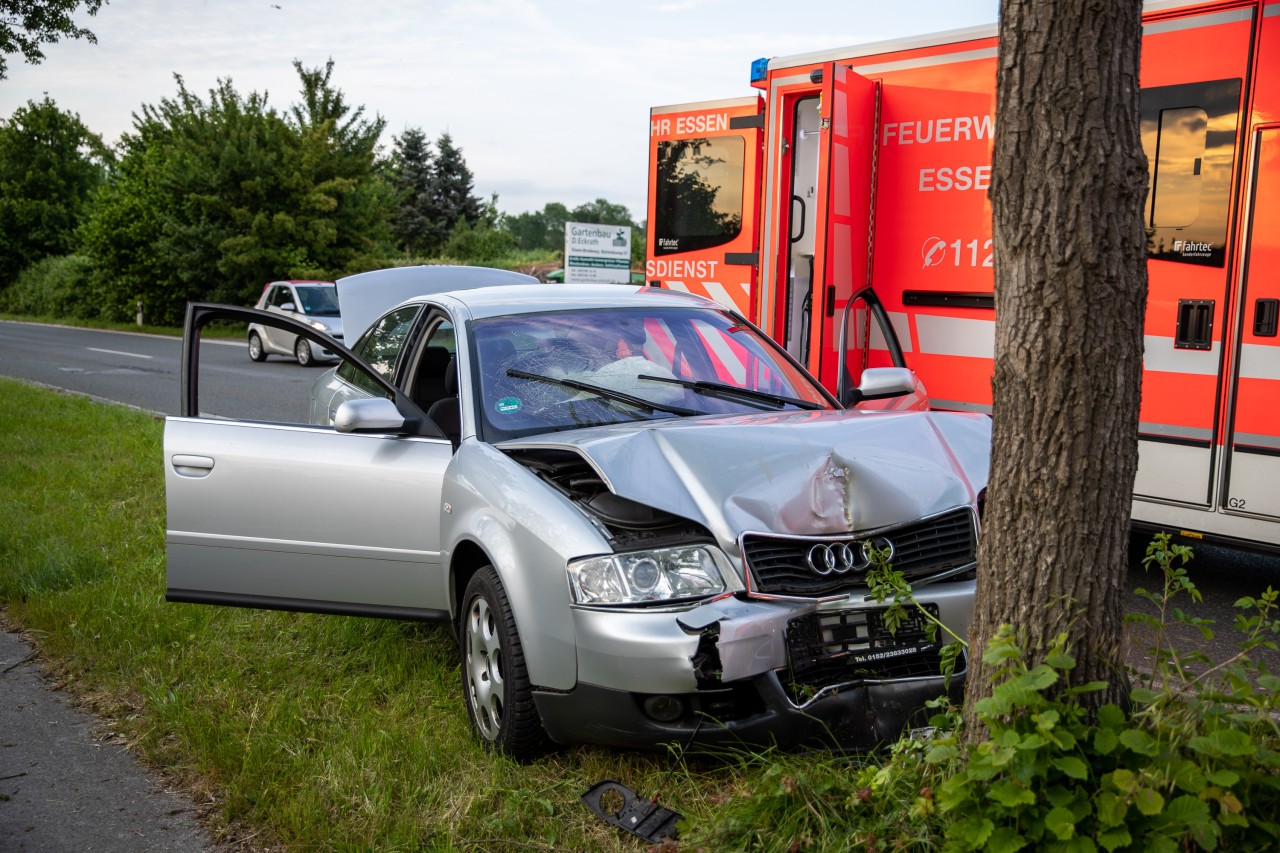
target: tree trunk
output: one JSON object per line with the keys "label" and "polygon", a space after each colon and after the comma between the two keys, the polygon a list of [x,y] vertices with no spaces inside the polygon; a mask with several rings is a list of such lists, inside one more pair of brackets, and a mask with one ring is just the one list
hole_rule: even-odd
{"label": "tree trunk", "polygon": [[1011,624],[1025,637],[1029,660],[1038,661],[1048,640],[1067,629],[1077,665],[1073,681],[1107,680],[1112,688],[1093,698],[1095,704],[1122,698],[1122,613],[1131,495],[1135,475],[1146,284],[1145,238],[1142,213],[1148,179],[1138,119],[1141,0],[1003,0],[1001,17],[992,182],[997,314],[993,392],[993,451],[973,622],[965,710],[968,738],[982,736],[973,707],[991,688],[989,670],[980,661],[986,642],[1001,624]]}

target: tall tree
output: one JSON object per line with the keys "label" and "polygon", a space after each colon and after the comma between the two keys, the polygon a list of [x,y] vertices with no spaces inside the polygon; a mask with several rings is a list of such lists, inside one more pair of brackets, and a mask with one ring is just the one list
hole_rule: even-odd
{"label": "tall tree", "polygon": [[393,191],[377,171],[376,162],[385,120],[379,115],[367,120],[363,106],[353,108],[346,103],[345,94],[332,83],[333,59],[322,68],[308,69],[295,59],[294,66],[301,81],[301,102],[291,107],[289,124],[296,134],[294,161],[296,177],[290,184],[302,202],[293,218],[296,232],[307,249],[307,261],[314,269],[308,276],[350,271],[362,264],[362,260],[380,252],[391,239],[389,225]]}
{"label": "tall tree", "polygon": [[307,69],[299,60],[294,60],[293,65],[300,78],[302,101],[290,108],[291,124],[300,134],[310,131],[320,132],[330,143],[333,152],[341,157],[351,158],[357,172],[367,170],[385,126],[385,121],[380,115],[368,120],[364,115],[364,106],[352,108],[346,102],[344,93],[332,84],[334,60],[330,58],[323,68]]}
{"label": "tall tree", "polygon": [[564,247],[565,233],[565,227],[567,222],[573,221],[567,206],[559,202],[552,202],[545,204],[542,213],[546,230],[544,248],[562,251]]}
{"label": "tall tree", "polygon": [[995,141],[992,178],[997,314],[995,350],[993,456],[979,563],[977,600],[972,625],[966,720],[970,738],[979,736],[974,702],[992,687],[981,659],[984,643],[1002,623],[1023,632],[1032,662],[1042,655],[1048,639],[1069,628],[1078,679],[1107,681],[1111,688],[1091,696],[1098,703],[1123,697],[1121,612],[1131,493],[1135,475],[1146,276],[1142,214],[1147,178],[1138,120],[1141,0],[1004,0],[1001,11]]}
{"label": "tall tree", "polygon": [[432,199],[433,159],[430,144],[420,128],[409,128],[400,136],[394,138],[394,146],[388,171],[396,197],[396,207],[393,215],[392,230],[400,246],[408,255],[413,256],[430,242],[433,222],[431,203]]}
{"label": "tall tree", "polygon": [[505,216],[503,220],[503,228],[515,238],[517,248],[527,251],[546,248],[547,232],[546,216],[540,211],[530,211],[518,214]]}
{"label": "tall tree", "polygon": [[125,320],[134,315],[137,300],[144,300],[146,315],[153,322],[180,322],[188,299],[203,295],[189,292],[173,276],[173,265],[162,244],[172,196],[164,187],[161,175],[165,167],[165,151],[161,145],[142,145],[135,136],[132,141],[126,136],[120,162],[109,181],[99,192],[79,235],[84,253],[92,259],[99,316],[110,319]]}
{"label": "tall tree", "polygon": [[[612,203],[603,198],[598,199],[575,207],[569,214],[569,221],[608,224],[629,226],[632,230],[631,249],[631,262],[634,268],[643,266],[645,259],[644,229],[632,220],[628,209],[625,205]],[[564,240],[562,226],[556,244],[556,248],[563,248]]]}
{"label": "tall tree", "polygon": [[103,191],[83,232],[86,250],[97,265],[113,311],[141,297],[146,313],[158,321],[178,321],[187,299],[248,303],[258,295],[264,282],[278,278],[331,277],[369,267],[373,256],[382,256],[390,236],[387,225],[392,190],[373,167],[381,120],[363,121],[360,110],[350,110],[330,82],[329,69],[309,71],[297,65],[302,82],[302,102],[285,117],[267,105],[265,94],[239,95],[229,80],[220,81],[205,100],[190,92],[178,77],[178,96],[143,108],[132,133],[126,135],[119,176]]}
{"label": "tall tree", "polygon": [[76,247],[75,231],[85,215],[90,194],[103,180],[110,155],[99,136],[89,131],[76,114],[61,111],[47,95],[40,103],[31,101],[16,110],[9,121],[0,121],[0,289],[12,282],[26,266],[45,257],[68,254]]}
{"label": "tall tree", "polygon": [[483,202],[473,193],[473,176],[462,155],[461,149],[456,146],[448,132],[443,132],[436,142],[436,153],[432,171],[431,198],[431,217],[433,221],[430,237],[430,248],[439,248],[450,235],[456,223],[461,219],[473,224],[480,220],[483,210]]}
{"label": "tall tree", "polygon": [[40,45],[55,43],[64,37],[74,39],[83,38],[95,44],[97,39],[92,32],[75,24],[71,16],[83,5],[88,15],[94,15],[107,0],[0,0],[0,79],[5,79],[7,72],[7,56],[20,53],[29,64],[38,64],[45,58]]}
{"label": "tall tree", "polygon": [[574,208],[570,214],[570,221],[592,223],[633,226],[634,228],[634,223],[626,206],[619,204],[612,203],[603,198],[598,198],[593,201],[584,203]]}

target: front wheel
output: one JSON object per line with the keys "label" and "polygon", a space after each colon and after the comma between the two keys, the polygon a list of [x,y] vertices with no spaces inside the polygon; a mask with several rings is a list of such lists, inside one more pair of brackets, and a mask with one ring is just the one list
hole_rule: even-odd
{"label": "front wheel", "polygon": [[297,361],[300,366],[307,367],[313,363],[314,359],[310,343],[306,338],[299,336],[296,341],[294,350]]}
{"label": "front wheel", "polygon": [[255,362],[261,362],[265,360],[266,354],[260,337],[257,332],[251,332],[248,337],[248,354],[251,360]]}
{"label": "front wheel", "polygon": [[487,565],[472,577],[465,592],[459,627],[459,639],[464,699],[472,724],[485,746],[519,759],[534,757],[546,748],[547,739],[534,704],[521,644],[505,590],[495,570]]}

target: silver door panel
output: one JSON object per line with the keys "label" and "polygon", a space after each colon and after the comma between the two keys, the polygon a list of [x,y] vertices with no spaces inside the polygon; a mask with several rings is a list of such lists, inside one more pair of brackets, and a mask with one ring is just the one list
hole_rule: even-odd
{"label": "silver door panel", "polygon": [[445,611],[449,605],[446,579],[440,565],[440,497],[443,474],[453,454],[448,440],[337,433],[329,428],[170,418],[165,429],[168,587],[174,591]]}

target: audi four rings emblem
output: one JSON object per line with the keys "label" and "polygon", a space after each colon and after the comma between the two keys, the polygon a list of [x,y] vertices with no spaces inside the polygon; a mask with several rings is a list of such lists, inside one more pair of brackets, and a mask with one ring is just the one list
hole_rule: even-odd
{"label": "audi four rings emblem", "polygon": [[847,543],[833,542],[814,545],[807,553],[807,564],[818,575],[825,576],[833,573],[842,574],[852,571],[865,571],[873,561],[875,549],[886,553],[885,562],[891,562],[895,552],[891,541],[883,537],[874,537],[869,539]]}

